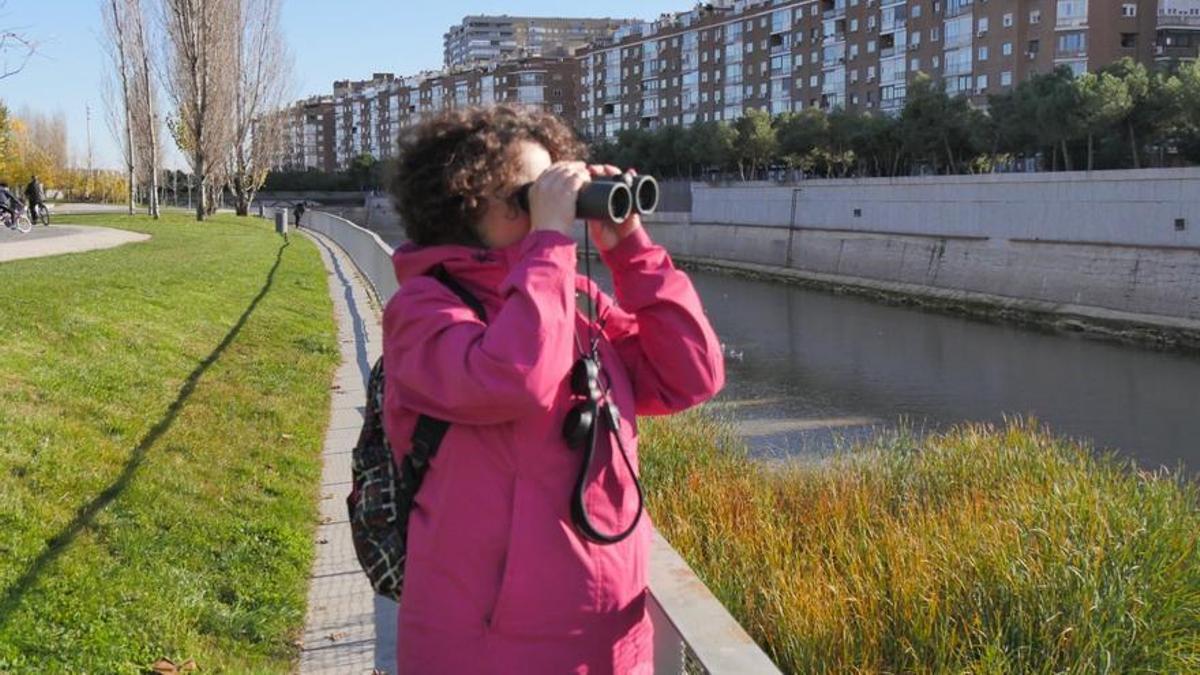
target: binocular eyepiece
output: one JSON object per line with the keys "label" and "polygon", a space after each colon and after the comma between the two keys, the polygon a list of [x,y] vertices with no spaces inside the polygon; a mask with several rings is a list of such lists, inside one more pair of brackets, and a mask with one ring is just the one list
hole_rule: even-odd
{"label": "binocular eyepiece", "polygon": [[[616,223],[624,222],[634,211],[642,215],[653,213],[657,207],[659,196],[658,182],[651,176],[635,176],[628,172],[609,178],[594,180],[584,185],[579,192],[576,205],[576,217],[589,220],[606,220]],[[517,198],[522,209],[529,211],[528,193],[532,182],[519,187]]]}

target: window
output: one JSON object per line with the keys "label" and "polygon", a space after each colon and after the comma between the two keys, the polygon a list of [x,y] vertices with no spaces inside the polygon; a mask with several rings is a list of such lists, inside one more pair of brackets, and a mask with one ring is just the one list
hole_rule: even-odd
{"label": "window", "polygon": [[977,25],[977,34],[980,35],[986,34],[989,28],[989,20],[986,16],[978,20]]}
{"label": "window", "polygon": [[859,53],[859,49],[857,44],[852,44],[849,49],[849,58],[853,59],[857,57]]}
{"label": "window", "polygon": [[875,53],[876,49],[876,44],[875,40],[870,40],[867,44],[867,53]]}
{"label": "window", "polygon": [[1000,85],[1006,87],[1011,86],[1012,82],[1012,71],[1003,71],[1000,76]]}
{"label": "window", "polygon": [[850,83],[857,83],[859,78],[859,69],[851,69],[850,72]]}
{"label": "window", "polygon": [[1062,53],[1076,53],[1086,51],[1086,33],[1067,33],[1065,34],[1060,34],[1057,39],[1057,52]]}
{"label": "window", "polygon": [[1031,56],[1038,54],[1040,50],[1040,40],[1035,39],[1028,42],[1027,51]]}
{"label": "window", "polygon": [[858,28],[858,19],[855,18],[850,20],[850,32],[857,32]]}
{"label": "window", "polygon": [[1012,27],[1014,24],[1013,13],[1007,13],[1003,15],[1002,25],[1006,28]]}
{"label": "window", "polygon": [[979,61],[988,61],[988,46],[982,46],[978,48],[978,57],[977,57]]}
{"label": "window", "polygon": [[920,70],[920,59],[915,57],[910,60],[910,70],[915,72]]}
{"label": "window", "polygon": [[875,66],[868,66],[867,71],[867,81],[869,82],[874,81],[875,77],[876,70]]}
{"label": "window", "polygon": [[986,92],[988,85],[988,77],[985,73],[985,75],[979,75],[976,79],[976,93],[982,93]]}
{"label": "window", "polygon": [[940,68],[940,57],[935,54],[932,58],[932,69],[936,69]]}
{"label": "window", "polygon": [[922,16],[921,9],[921,5],[918,3],[913,5],[911,15],[914,18],[918,18]]}
{"label": "window", "polygon": [[1137,44],[1137,33],[1121,33],[1121,48],[1136,48]]}
{"label": "window", "polygon": [[1005,56],[1011,56],[1013,51],[1011,42],[1005,42],[1002,46],[1002,54]]}
{"label": "window", "polygon": [[1041,14],[1040,10],[1032,10],[1029,14],[1029,24],[1040,24]]}
{"label": "window", "polygon": [[1130,3],[1126,3],[1122,5],[1122,11],[1121,15],[1124,17],[1137,17],[1137,5]]}
{"label": "window", "polygon": [[818,84],[818,75],[811,75],[809,81],[809,87],[816,87]]}
{"label": "window", "polygon": [[930,29],[930,40],[935,42],[939,40],[940,36],[940,30],[937,26]]}

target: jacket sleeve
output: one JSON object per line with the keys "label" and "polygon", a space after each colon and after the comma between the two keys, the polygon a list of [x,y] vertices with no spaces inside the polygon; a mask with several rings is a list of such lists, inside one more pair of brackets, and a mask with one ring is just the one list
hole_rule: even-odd
{"label": "jacket sleeve", "polygon": [[613,343],[632,378],[638,415],[660,415],[681,411],[711,398],[724,386],[724,362],[720,344],[702,308],[699,297],[686,274],[675,268],[666,250],[652,242],[644,230],[638,229],[601,256],[612,272],[616,298],[618,319],[606,325],[605,333]]}
{"label": "jacket sleeve", "polygon": [[388,304],[384,314],[384,355],[388,397],[393,397],[400,406],[453,423],[484,425],[507,422],[539,410],[548,410],[571,364],[573,337],[575,242],[560,233],[539,231],[525,237],[521,257],[501,286],[502,307],[483,324],[456,295],[433,278],[410,279]]}

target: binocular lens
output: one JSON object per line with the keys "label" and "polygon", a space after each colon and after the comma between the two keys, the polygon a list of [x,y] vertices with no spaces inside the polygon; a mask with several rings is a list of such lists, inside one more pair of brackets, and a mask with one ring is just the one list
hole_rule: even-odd
{"label": "binocular lens", "polygon": [[634,178],[632,189],[635,199],[635,208],[639,214],[646,214],[653,213],[657,206],[659,199],[659,187],[657,181],[651,176],[638,176]]}
{"label": "binocular lens", "polygon": [[[632,176],[627,173],[609,179],[592,181],[582,188],[577,197],[576,216],[587,220],[607,220],[617,224],[623,222],[635,211],[640,214],[654,213],[659,200],[659,187],[657,181],[651,176]],[[529,211],[528,195],[531,184],[526,184],[517,191],[517,200],[522,209]]]}

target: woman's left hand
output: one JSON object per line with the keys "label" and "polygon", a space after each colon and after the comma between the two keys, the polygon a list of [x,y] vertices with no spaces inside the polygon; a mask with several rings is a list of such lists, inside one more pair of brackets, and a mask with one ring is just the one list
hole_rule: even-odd
{"label": "woman's left hand", "polygon": [[[624,222],[617,224],[604,220],[587,220],[587,226],[592,240],[600,251],[606,251],[617,245],[620,241],[642,227],[641,216],[634,211]],[[620,175],[622,171],[613,165],[587,165],[588,172],[594,178],[607,178]],[[632,174],[636,176],[636,172],[631,170]]]}

